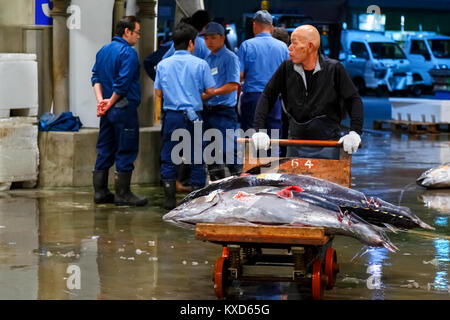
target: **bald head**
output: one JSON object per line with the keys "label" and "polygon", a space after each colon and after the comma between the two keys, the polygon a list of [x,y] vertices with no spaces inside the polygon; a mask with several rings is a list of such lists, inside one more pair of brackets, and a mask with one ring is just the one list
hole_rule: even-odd
{"label": "bald head", "polygon": [[303,25],[298,27],[292,32],[292,37],[298,37],[299,40],[303,42],[309,43],[310,42],[315,50],[318,50],[320,46],[320,35],[318,31],[314,26],[310,25]]}
{"label": "bald head", "polygon": [[291,36],[291,44],[289,47],[289,53],[291,61],[295,64],[302,64],[305,70],[310,70],[311,66],[313,69],[318,56],[318,52],[320,45],[320,35],[318,31],[314,26],[308,25],[303,25],[296,28],[293,32]]}

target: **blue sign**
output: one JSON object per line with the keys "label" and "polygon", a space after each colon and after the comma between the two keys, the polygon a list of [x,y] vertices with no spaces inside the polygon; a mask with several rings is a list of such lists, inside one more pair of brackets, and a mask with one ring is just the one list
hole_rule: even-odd
{"label": "blue sign", "polygon": [[53,3],[49,0],[35,0],[35,24],[38,25],[52,25],[53,23],[53,19],[51,18],[50,11],[51,11],[53,7]]}

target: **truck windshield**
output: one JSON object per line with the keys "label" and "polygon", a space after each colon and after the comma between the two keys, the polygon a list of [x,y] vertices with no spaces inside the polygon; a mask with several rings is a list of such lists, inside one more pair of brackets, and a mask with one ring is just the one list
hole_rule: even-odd
{"label": "truck windshield", "polygon": [[434,56],[437,58],[450,58],[450,40],[444,39],[431,39],[427,41],[432,51]]}
{"label": "truck windshield", "polygon": [[372,53],[375,59],[406,59],[406,57],[403,51],[399,46],[399,45],[395,43],[385,42],[371,42],[373,43],[369,43],[369,45],[372,51]]}

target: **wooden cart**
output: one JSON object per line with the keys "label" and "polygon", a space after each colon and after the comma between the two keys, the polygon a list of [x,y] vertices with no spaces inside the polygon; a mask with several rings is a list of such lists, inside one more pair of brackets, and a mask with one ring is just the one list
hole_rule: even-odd
{"label": "wooden cart", "polygon": [[[333,237],[325,235],[324,229],[319,227],[270,226],[264,225],[253,226],[210,224],[196,224],[196,239],[219,244],[223,247],[222,254],[216,261],[213,277],[215,296],[220,299],[226,298],[229,286],[233,280],[248,281],[296,282],[303,287],[311,287],[312,299],[322,299],[324,289],[331,289],[335,286],[336,275],[339,271],[335,250],[331,247]],[[299,158],[256,158],[249,143],[249,139],[238,139],[238,142],[246,144],[243,172],[247,172],[256,167],[266,165],[266,173],[285,173],[309,175],[331,181],[350,188],[351,181],[351,157],[341,149],[339,160]],[[282,146],[294,145],[298,146],[343,147],[336,141],[275,140],[270,140]],[[279,165],[273,166],[274,161],[278,161]]]}

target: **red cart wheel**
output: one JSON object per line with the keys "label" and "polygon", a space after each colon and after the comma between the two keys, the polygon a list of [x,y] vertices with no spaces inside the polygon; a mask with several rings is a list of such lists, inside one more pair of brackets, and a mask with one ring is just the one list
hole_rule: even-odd
{"label": "red cart wheel", "polygon": [[322,297],[323,290],[322,281],[322,264],[320,259],[316,259],[313,264],[312,275],[312,298],[315,300],[320,300]]}
{"label": "red cart wheel", "polygon": [[222,252],[222,257],[227,258],[229,257],[228,247],[226,246],[224,246]]}
{"label": "red cart wheel", "polygon": [[228,259],[224,257],[219,257],[216,261],[213,280],[214,282],[214,290],[215,294],[218,299],[222,299],[225,297],[226,283],[226,272],[228,268]]}
{"label": "red cart wheel", "polygon": [[328,248],[326,251],[325,260],[325,274],[328,278],[328,280],[326,285],[326,289],[330,290],[331,289],[335,286],[336,279],[336,275],[339,271],[339,266],[337,263],[336,251],[332,248]]}

